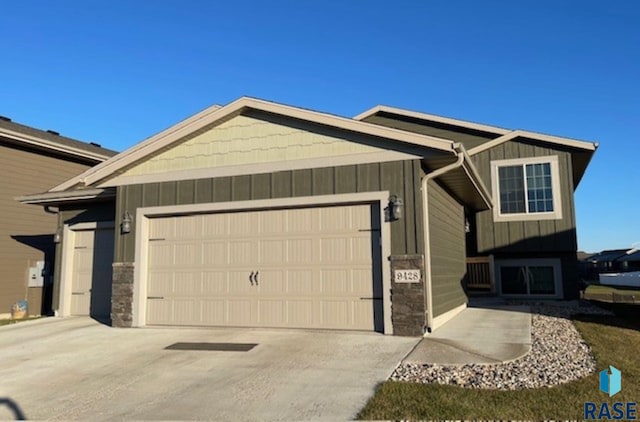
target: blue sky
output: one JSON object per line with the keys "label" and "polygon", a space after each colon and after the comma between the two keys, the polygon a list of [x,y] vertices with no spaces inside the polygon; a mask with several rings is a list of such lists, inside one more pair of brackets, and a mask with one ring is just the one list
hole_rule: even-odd
{"label": "blue sky", "polygon": [[640,240],[640,25],[640,2],[632,1],[412,1],[266,1],[262,2],[168,1],[43,1],[3,1],[0,37],[3,41],[0,69],[0,113],[21,123],[122,150],[212,104],[224,104],[244,94],[350,117],[378,103],[510,128],[517,128],[599,142],[600,147],[576,193],[579,249],[591,251],[625,247]]}

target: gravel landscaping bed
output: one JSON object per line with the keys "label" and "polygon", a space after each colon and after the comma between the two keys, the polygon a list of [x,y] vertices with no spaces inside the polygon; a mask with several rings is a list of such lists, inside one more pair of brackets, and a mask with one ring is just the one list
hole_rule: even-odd
{"label": "gravel landscaping bed", "polygon": [[585,377],[597,369],[589,347],[580,336],[570,319],[572,314],[610,314],[609,312],[586,303],[581,303],[579,307],[545,304],[529,304],[532,314],[532,343],[530,352],[525,356],[510,362],[499,364],[478,364],[454,365],[422,364],[400,364],[391,376],[389,380],[398,381],[447,384],[471,388],[507,390],[547,387],[565,383]]}

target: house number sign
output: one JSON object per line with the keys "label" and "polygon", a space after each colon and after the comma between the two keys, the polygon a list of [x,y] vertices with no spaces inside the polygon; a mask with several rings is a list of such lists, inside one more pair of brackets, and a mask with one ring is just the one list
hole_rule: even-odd
{"label": "house number sign", "polygon": [[420,269],[400,269],[398,270],[394,270],[394,281],[397,283],[416,283],[420,282]]}

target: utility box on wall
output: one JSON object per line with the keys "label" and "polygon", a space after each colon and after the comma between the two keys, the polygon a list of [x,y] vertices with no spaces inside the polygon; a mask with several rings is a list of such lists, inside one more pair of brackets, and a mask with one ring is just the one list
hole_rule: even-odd
{"label": "utility box on wall", "polygon": [[29,267],[28,274],[28,287],[43,287],[44,281],[45,261],[37,261],[35,266]]}

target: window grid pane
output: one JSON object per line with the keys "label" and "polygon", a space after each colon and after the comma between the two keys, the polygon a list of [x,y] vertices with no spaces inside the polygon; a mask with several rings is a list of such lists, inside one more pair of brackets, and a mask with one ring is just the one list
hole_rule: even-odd
{"label": "window grid pane", "polygon": [[525,204],[524,179],[523,168],[522,166],[505,166],[498,168],[499,176],[500,200],[501,213],[505,214],[522,213],[526,213]]}
{"label": "window grid pane", "polygon": [[527,196],[529,213],[554,212],[553,203],[552,187],[551,178],[551,168],[550,163],[539,163],[537,164],[530,164],[526,165],[527,183]]}

